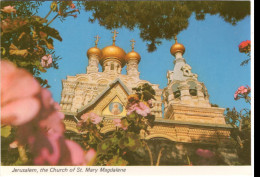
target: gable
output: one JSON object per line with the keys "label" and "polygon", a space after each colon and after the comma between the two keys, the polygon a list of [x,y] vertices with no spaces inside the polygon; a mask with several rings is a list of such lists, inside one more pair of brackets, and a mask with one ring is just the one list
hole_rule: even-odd
{"label": "gable", "polygon": [[124,103],[120,100],[118,96],[116,96],[116,97],[112,99],[109,103],[103,110],[101,115],[104,116],[126,116],[126,111]]}
{"label": "gable", "polygon": [[127,98],[130,93],[129,92],[127,88],[122,82],[120,79],[117,79],[109,85],[102,93],[95,98],[92,102],[78,110],[78,114],[76,115],[80,116],[85,113],[88,112],[94,112],[99,115],[114,116],[121,116],[126,115],[125,107],[127,103]]}

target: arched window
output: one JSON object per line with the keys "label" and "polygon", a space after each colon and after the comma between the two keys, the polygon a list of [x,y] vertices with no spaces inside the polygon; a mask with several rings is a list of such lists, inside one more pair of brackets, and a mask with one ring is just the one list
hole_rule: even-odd
{"label": "arched window", "polygon": [[111,70],[114,70],[114,64],[112,62],[111,66]]}
{"label": "arched window", "polygon": [[172,90],[175,98],[179,98],[181,95],[181,93],[179,89],[179,83],[176,83],[172,85]]}
{"label": "arched window", "polygon": [[189,87],[189,91],[190,95],[195,96],[197,96],[197,90],[196,83],[192,81],[189,81],[188,83]]}

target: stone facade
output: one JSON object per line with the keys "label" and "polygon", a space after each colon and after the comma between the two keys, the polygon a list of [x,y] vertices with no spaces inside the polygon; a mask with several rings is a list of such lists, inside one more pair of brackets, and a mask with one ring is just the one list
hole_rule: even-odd
{"label": "stone facade", "polygon": [[[127,54],[125,59],[123,50],[115,45],[115,40],[113,40],[113,45],[105,48],[101,50],[96,47],[89,49],[87,54],[89,60],[86,73],[73,76],[67,76],[67,79],[62,80],[62,89],[60,105],[66,116],[65,121],[66,129],[70,132],[79,133],[76,128],[76,124],[82,114],[89,112],[94,112],[104,118],[104,126],[101,133],[107,133],[116,129],[113,123],[113,118],[120,118],[126,115],[125,107],[127,103],[127,96],[133,93],[132,88],[148,83],[152,86],[156,93],[155,98],[157,99],[153,103],[152,113],[156,117],[154,127],[149,129],[150,134],[142,134],[142,138],[147,140],[152,149],[155,141],[167,142],[174,145],[167,145],[167,148],[173,149],[170,155],[166,154],[163,164],[168,164],[167,157],[170,159],[176,156],[177,151],[175,146],[179,144],[186,147],[186,150],[199,147],[205,147],[209,146],[214,149],[221,147],[223,155],[229,153],[232,157],[217,163],[220,164],[234,164],[237,159],[235,152],[231,152],[227,150],[231,146],[230,137],[231,126],[225,123],[224,114],[224,108],[212,107],[209,101],[209,95],[204,83],[198,81],[198,75],[191,72],[191,66],[187,64],[183,56],[185,49],[183,45],[176,42],[172,47],[171,51],[175,58],[173,70],[167,72],[168,85],[165,89],[160,89],[158,84],[153,84],[148,81],[139,79],[138,63],[140,62],[140,55],[135,52],[132,45],[132,52]],[[120,107],[117,113],[113,113],[111,106],[115,104]],[[121,74],[122,69],[126,63],[127,75]],[[102,67],[102,72],[99,71],[98,66],[99,62]],[[164,104],[164,112],[162,109]]]}

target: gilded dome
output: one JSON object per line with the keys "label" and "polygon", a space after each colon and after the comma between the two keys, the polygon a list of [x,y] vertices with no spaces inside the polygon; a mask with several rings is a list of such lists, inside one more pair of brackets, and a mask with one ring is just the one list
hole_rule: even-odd
{"label": "gilded dome", "polygon": [[102,55],[102,53],[100,49],[96,47],[94,47],[90,48],[87,52],[87,57],[89,58],[90,55],[97,55],[99,57],[103,56]]}
{"label": "gilded dome", "polygon": [[133,59],[137,59],[139,64],[139,61],[140,63],[141,57],[137,52],[133,51],[129,52],[125,57],[125,61],[128,62],[128,60]]}
{"label": "gilded dome", "polygon": [[185,49],[184,45],[181,44],[177,42],[177,39],[175,39],[175,44],[173,44],[170,50],[171,54],[174,55],[178,52],[181,52],[183,55],[185,53]]}
{"label": "gilded dome", "polygon": [[125,55],[126,55],[125,51],[121,48],[117,46],[114,45],[108,46],[102,49],[102,57],[100,61],[102,64],[105,59],[110,57],[115,58],[121,62],[122,66],[125,64]]}

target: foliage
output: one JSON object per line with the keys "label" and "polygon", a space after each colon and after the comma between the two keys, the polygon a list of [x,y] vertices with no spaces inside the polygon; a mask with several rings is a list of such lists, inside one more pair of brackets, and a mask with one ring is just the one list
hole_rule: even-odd
{"label": "foliage", "polygon": [[92,12],[92,18],[89,19],[90,22],[98,21],[100,25],[108,29],[119,28],[125,27],[133,31],[137,27],[140,31],[140,37],[147,42],[148,50],[149,52],[156,50],[157,46],[161,44],[161,39],[171,40],[176,35],[187,28],[189,25],[189,19],[193,13],[197,20],[204,20],[207,14],[214,15],[218,15],[225,20],[225,21],[234,25],[239,21],[243,19],[250,14],[250,2],[242,1],[202,1],[138,1],[108,1],[82,1],[82,5],[84,6],[86,11]]}
{"label": "foliage", "polygon": [[[1,5],[4,5],[1,15],[1,58],[7,60],[11,61],[19,67],[24,68],[36,77],[36,78],[41,84],[43,86],[49,87],[48,82],[45,80],[39,77],[41,72],[46,72],[50,66],[49,64],[47,68],[42,62],[43,58],[47,56],[52,56],[50,63],[54,69],[58,69],[57,61],[61,58],[55,55],[53,43],[54,39],[61,41],[63,40],[57,30],[49,26],[56,17],[60,16],[63,18],[74,15],[76,14],[72,14],[79,11],[75,9],[68,11],[69,6],[71,5],[71,1],[61,2],[52,2],[49,13],[43,18],[35,15],[35,12],[31,8],[37,7],[35,11],[37,12],[37,8],[42,3],[34,2],[8,2],[10,1],[1,3]],[[51,20],[47,19],[51,12],[58,14]],[[15,10],[11,12],[4,9],[6,8],[12,8]],[[25,10],[22,13],[21,10]]]}
{"label": "foliage", "polygon": [[[244,108],[238,112],[235,107],[234,109],[227,108],[226,111],[225,116],[226,122],[234,127],[233,131],[231,133],[231,137],[236,141],[238,146],[237,147],[238,155],[240,159],[240,163],[242,164],[249,165],[251,162],[251,111],[252,110]],[[242,86],[235,92],[234,99],[237,100],[241,98],[244,99],[246,103],[250,103],[250,99],[251,99],[249,95],[251,90],[249,86],[246,87]]]}
{"label": "foliage", "polygon": [[237,143],[237,147],[236,147],[240,161],[241,164],[245,165],[249,165],[251,162],[251,111],[247,109],[244,109],[239,112],[234,108],[232,109],[227,108],[225,118],[226,116],[226,121],[227,123],[232,125],[235,129],[231,132],[231,136]]}
{"label": "foliage", "polygon": [[97,153],[96,165],[129,165],[134,164],[134,156],[138,156],[136,151],[140,148],[144,148],[144,140],[141,139],[141,135],[145,133],[149,134],[148,127],[152,127],[154,122],[155,116],[151,114],[150,110],[151,106],[151,99],[154,99],[155,92],[149,84],[145,84],[141,86],[133,89],[136,93],[128,97],[128,103],[126,107],[127,111],[127,116],[120,119],[113,119],[114,123],[117,129],[107,134],[102,134],[100,130],[103,126],[103,121],[99,121],[95,124],[95,120],[99,117],[91,112],[82,115],[80,120],[78,124],[78,129],[83,132],[86,132],[82,136],[83,140],[88,142],[85,147],[85,149],[93,148],[96,149]]}

